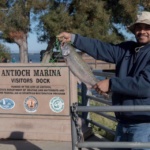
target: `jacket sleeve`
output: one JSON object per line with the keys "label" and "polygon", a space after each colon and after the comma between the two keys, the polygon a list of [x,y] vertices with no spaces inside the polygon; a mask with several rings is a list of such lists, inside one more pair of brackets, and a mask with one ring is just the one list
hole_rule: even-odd
{"label": "jacket sleeve", "polygon": [[149,62],[144,69],[140,72],[139,76],[132,77],[128,76],[129,77],[121,78],[115,77],[110,79],[110,88],[112,92],[120,93],[123,94],[133,96],[139,97],[141,98],[146,97],[150,97],[150,60]]}
{"label": "jacket sleeve", "polygon": [[88,54],[94,58],[98,60],[101,60],[112,63],[116,63],[119,59],[119,58],[121,59],[123,55],[125,50],[121,47],[119,45],[115,45],[103,42],[102,41],[90,38],[81,36],[77,34],[76,33],[75,38],[73,44],[76,48]]}

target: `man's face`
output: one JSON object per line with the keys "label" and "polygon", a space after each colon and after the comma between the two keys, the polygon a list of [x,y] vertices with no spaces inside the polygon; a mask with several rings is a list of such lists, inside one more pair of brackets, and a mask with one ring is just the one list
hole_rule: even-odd
{"label": "man's face", "polygon": [[135,30],[134,34],[135,32],[135,36],[137,40],[137,41],[140,45],[144,45],[150,43],[150,25],[145,24],[141,23],[135,25],[135,29],[134,32]]}

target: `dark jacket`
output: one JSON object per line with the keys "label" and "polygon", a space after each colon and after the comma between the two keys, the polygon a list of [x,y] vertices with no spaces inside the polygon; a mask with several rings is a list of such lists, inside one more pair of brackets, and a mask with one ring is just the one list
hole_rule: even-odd
{"label": "dark jacket", "polygon": [[[138,48],[137,47],[137,43],[132,41],[126,42],[121,43],[116,45],[111,44],[102,42],[98,40],[80,36],[81,35],[76,35],[75,38],[73,45],[77,48],[85,52],[91,56],[98,60],[102,60],[108,62],[117,64],[116,65],[116,77],[111,78],[110,81],[110,88],[113,93],[112,97],[112,101],[113,105],[122,105],[126,106],[141,105],[150,105],[150,44],[148,44],[142,47]],[[123,123],[133,123],[150,122],[150,112],[117,112],[116,115],[117,120]],[[135,52],[135,47],[136,49],[139,52]]]}

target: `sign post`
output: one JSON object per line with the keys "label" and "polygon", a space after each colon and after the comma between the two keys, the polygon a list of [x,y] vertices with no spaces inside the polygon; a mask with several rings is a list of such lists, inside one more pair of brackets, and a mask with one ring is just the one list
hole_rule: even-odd
{"label": "sign post", "polygon": [[[0,119],[1,119],[0,126],[0,138],[23,139],[34,139],[60,141],[71,141],[70,109],[70,104],[77,101],[77,81],[75,77],[71,73],[68,68],[64,63],[54,64],[34,64],[0,64]],[[21,137],[17,136],[17,133],[22,133]]]}

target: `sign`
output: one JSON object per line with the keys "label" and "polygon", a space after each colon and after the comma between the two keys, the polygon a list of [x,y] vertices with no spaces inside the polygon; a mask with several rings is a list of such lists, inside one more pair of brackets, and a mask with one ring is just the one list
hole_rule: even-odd
{"label": "sign", "polygon": [[[25,115],[30,113],[38,115],[69,115],[69,111],[70,99],[69,95],[70,91],[69,84],[69,78],[70,76],[68,67],[64,65],[59,66],[54,64],[45,65],[39,64],[33,64],[15,65],[7,64],[5,65],[0,65],[0,103],[1,105],[0,114],[5,113],[5,114],[9,113],[18,114],[23,114]],[[6,106],[6,102],[8,103],[9,100],[10,107],[8,104]]]}

